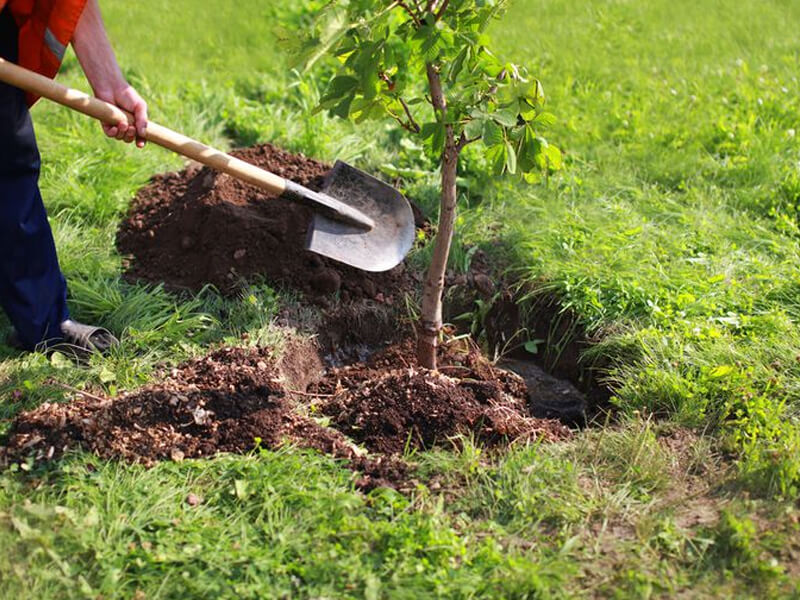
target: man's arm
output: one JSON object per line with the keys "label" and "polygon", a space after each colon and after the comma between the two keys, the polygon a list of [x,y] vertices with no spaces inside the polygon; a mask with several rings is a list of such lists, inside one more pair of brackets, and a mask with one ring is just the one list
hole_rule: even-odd
{"label": "man's arm", "polygon": [[135,139],[138,147],[144,147],[144,136],[147,123],[147,104],[125,79],[121,71],[107,36],[97,0],[88,0],[73,37],[72,44],[76,54],[96,97],[113,104],[135,115],[135,125],[131,126],[126,122],[121,122],[115,125],[102,125],[107,135],[129,143]]}

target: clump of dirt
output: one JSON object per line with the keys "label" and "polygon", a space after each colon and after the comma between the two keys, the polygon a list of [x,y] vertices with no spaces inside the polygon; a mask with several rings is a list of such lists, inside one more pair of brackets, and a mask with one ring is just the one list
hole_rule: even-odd
{"label": "clump of dirt", "polygon": [[287,443],[317,450],[348,461],[350,467],[362,473],[356,485],[365,491],[378,486],[401,487],[408,478],[409,466],[388,457],[367,457],[339,432],[319,425],[313,420],[298,413],[285,388],[285,379],[268,350],[260,349],[223,348],[172,370],[163,382],[114,398],[104,398],[87,395],[69,403],[46,403],[31,411],[18,416],[12,427],[6,448],[0,448],[0,464],[23,460],[29,456],[42,460],[61,456],[70,449],[83,448],[105,459],[120,458],[150,466],[157,461],[207,457],[220,452],[247,452],[258,446],[275,449]]}
{"label": "clump of dirt", "polygon": [[440,371],[432,371],[416,367],[412,341],[397,345],[378,353],[366,363],[331,370],[316,389],[333,397],[322,405],[322,412],[331,417],[333,426],[373,451],[391,455],[402,453],[408,448],[422,449],[451,444],[458,434],[472,435],[480,442],[490,445],[522,439],[543,438],[553,440],[567,437],[570,430],[556,421],[532,418],[527,411],[527,391],[523,380],[512,373],[495,368],[472,345],[463,340],[463,344],[454,343],[440,348]]}
{"label": "clump of dirt", "polygon": [[[211,283],[224,294],[233,294],[247,281],[259,280],[299,290],[313,299],[338,294],[343,302],[364,298],[392,304],[398,292],[416,288],[416,275],[408,272],[402,264],[385,273],[366,273],[306,251],[304,246],[312,214],[308,208],[277,197],[211,169],[194,166],[181,171],[157,176],[137,194],[127,218],[121,225],[117,235],[118,250],[129,258],[126,262],[126,275],[132,279],[164,284],[171,289],[196,291]],[[232,152],[234,156],[315,190],[319,190],[330,165],[266,144]]]}

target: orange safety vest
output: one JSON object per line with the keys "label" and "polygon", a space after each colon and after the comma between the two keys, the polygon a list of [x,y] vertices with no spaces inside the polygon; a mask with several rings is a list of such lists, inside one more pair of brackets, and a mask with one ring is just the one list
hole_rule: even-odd
{"label": "orange safety vest", "polygon": [[[18,63],[24,67],[49,77],[54,77],[59,69],[67,47],[71,40],[87,0],[0,0],[0,11],[8,4],[19,30],[19,52]],[[27,97],[29,106],[38,98],[29,94]]]}

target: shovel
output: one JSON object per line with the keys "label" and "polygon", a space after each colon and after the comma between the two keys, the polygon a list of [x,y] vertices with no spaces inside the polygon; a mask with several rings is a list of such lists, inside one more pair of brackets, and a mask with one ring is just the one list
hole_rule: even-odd
{"label": "shovel", "polygon": [[[151,142],[274,194],[308,206],[314,212],[305,247],[311,251],[365,271],[379,272],[391,269],[402,261],[413,243],[415,233],[413,216],[409,203],[398,191],[381,181],[341,161],[337,161],[327,176],[320,192],[313,191],[150,121],[144,137]],[[112,105],[78,91],[63,86],[50,79],[0,58],[0,81],[53,101],[112,125],[124,120],[133,123],[133,116]]]}

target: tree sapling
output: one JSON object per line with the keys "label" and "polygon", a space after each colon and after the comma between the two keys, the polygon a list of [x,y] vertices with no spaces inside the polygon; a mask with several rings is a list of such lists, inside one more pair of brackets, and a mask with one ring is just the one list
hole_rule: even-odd
{"label": "tree sapling", "polygon": [[408,134],[422,138],[439,163],[441,171],[440,213],[431,264],[425,277],[419,326],[417,354],[420,366],[436,369],[436,350],[442,325],[442,300],[446,270],[456,219],[458,162],[461,152],[468,144],[483,143],[489,165],[495,174],[517,174],[529,178],[544,170],[561,168],[561,152],[539,135],[541,130],[551,124],[554,116],[544,111],[544,95],[540,81],[528,77],[524,68],[500,60],[489,48],[488,25],[503,13],[508,0],[401,0],[378,2],[374,0],[336,0],[326,3],[301,42],[307,67],[325,55],[336,57],[338,70],[320,101],[320,108],[355,122],[391,118],[398,122]]}

